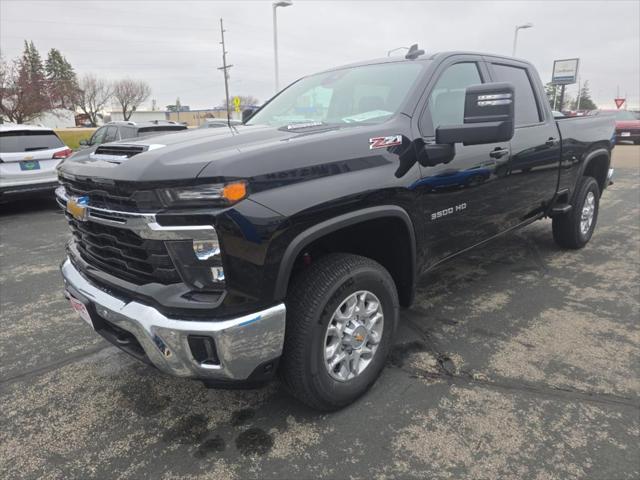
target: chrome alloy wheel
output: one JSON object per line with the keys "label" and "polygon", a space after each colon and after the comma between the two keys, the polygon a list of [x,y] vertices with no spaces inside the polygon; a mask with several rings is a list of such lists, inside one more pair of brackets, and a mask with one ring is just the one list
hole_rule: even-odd
{"label": "chrome alloy wheel", "polygon": [[591,227],[593,221],[595,209],[595,196],[593,192],[589,191],[583,205],[583,208],[581,214],[580,228],[582,235],[586,235]]}
{"label": "chrome alloy wheel", "polygon": [[371,362],[381,341],[384,323],[384,317],[381,303],[373,293],[364,290],[355,292],[345,299],[335,311],[328,325],[325,337],[324,350],[325,367],[332,378],[342,382],[350,380],[361,374]]}

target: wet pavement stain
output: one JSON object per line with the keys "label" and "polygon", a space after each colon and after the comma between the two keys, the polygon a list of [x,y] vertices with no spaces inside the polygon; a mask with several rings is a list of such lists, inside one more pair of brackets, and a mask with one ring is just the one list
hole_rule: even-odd
{"label": "wet pavement stain", "polygon": [[255,410],[246,408],[248,409],[243,409],[233,412],[231,419],[231,424],[234,426],[240,426],[244,425],[248,422],[255,417]]}
{"label": "wet pavement stain", "polygon": [[208,432],[207,427],[207,418],[201,414],[197,414],[188,416],[179,420],[176,424],[165,431],[162,436],[162,441],[170,443],[176,442],[182,444],[195,444],[201,442],[206,436]]}
{"label": "wet pavement stain", "polygon": [[193,456],[196,458],[205,458],[212,455],[216,453],[220,453],[224,451],[226,447],[226,442],[219,435],[212,438],[209,438],[203,441],[198,447],[196,451]]}
{"label": "wet pavement stain", "polygon": [[241,433],[236,439],[235,444],[240,453],[245,456],[258,455],[263,455],[267,453],[272,449],[274,441],[272,436],[263,430],[258,428],[251,428]]}

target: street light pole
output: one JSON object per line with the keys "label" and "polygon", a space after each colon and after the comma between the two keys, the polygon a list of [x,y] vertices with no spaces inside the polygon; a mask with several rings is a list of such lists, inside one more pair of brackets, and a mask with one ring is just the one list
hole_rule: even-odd
{"label": "street light pole", "polygon": [[278,7],[286,7],[292,5],[292,0],[283,0],[272,3],[273,15],[273,32],[274,54],[275,81],[275,88],[276,94],[279,90],[279,76],[278,53],[277,26],[277,13],[276,11]]}
{"label": "street light pole", "polygon": [[515,56],[517,47],[518,32],[520,29],[524,29],[531,28],[534,26],[532,23],[527,23],[525,24],[516,26],[515,28],[513,46],[512,52],[512,56]]}

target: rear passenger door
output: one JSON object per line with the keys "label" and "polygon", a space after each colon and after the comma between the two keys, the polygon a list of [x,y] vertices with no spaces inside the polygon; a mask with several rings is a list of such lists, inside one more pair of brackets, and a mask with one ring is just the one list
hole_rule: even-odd
{"label": "rear passenger door", "polygon": [[507,61],[501,59],[488,63],[494,82],[509,82],[515,86],[515,133],[510,143],[511,151],[509,170],[508,192],[511,203],[510,223],[517,224],[541,211],[554,195],[557,187],[560,157],[560,141],[557,127],[549,111],[542,102],[546,101],[537,74],[529,64]]}

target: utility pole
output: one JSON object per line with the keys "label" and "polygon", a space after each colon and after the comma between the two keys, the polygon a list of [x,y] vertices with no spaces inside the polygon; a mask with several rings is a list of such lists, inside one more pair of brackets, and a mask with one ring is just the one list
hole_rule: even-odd
{"label": "utility pole", "polygon": [[221,38],[222,52],[223,66],[218,68],[218,70],[222,70],[224,75],[225,93],[226,104],[227,118],[229,127],[231,127],[230,122],[230,104],[228,84],[228,69],[234,65],[226,65],[226,53],[224,35],[225,31],[223,27],[223,20],[221,17],[220,19]]}

